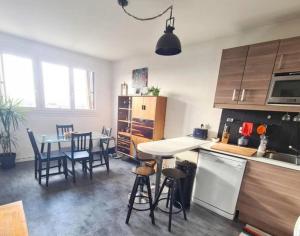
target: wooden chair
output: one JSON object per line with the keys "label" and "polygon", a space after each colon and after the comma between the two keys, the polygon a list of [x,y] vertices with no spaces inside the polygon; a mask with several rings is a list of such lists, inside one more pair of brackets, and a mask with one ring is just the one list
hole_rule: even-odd
{"label": "wooden chair", "polygon": [[[88,133],[72,133],[71,136],[71,151],[69,151],[65,152],[66,157],[71,161],[72,165],[72,169],[70,171],[68,168],[68,173],[70,173],[73,177],[73,181],[75,184],[76,180],[75,167],[75,162],[78,162],[82,164],[82,169],[86,174],[88,169],[90,174],[90,179],[92,179],[93,171],[93,167],[92,162],[93,162],[91,150],[92,148],[92,133],[90,132]],[[87,161],[89,164],[89,166],[87,166]]]}
{"label": "wooden chair", "polygon": [[[99,141],[95,147],[93,146],[92,150],[93,162],[93,167],[97,167],[101,166],[106,165],[107,171],[108,173],[109,171],[109,154],[108,149],[109,151],[109,146],[111,139],[110,137],[109,139],[107,139]],[[106,128],[104,125],[101,132],[101,134],[111,137],[112,129],[113,128]],[[100,164],[96,164],[94,163],[98,163],[99,160]],[[104,164],[103,161],[103,157],[104,159]]]}
{"label": "wooden chair", "polygon": [[[67,132],[72,132],[74,131],[74,127],[73,124],[69,124],[67,125],[56,125],[57,138],[58,137],[64,137],[64,134]],[[58,146],[59,150],[62,151],[70,151],[70,147],[63,147],[62,149],[61,144],[59,141]]]}
{"label": "wooden chair", "polygon": [[[39,184],[41,184],[41,179],[42,177],[46,177],[46,186],[48,186],[49,178],[49,176],[53,175],[64,174],[66,179],[67,179],[67,164],[65,156],[65,154],[61,152],[57,151],[51,151],[51,146],[49,142],[47,148],[47,153],[42,153],[40,152],[35,139],[33,132],[29,129],[27,129],[27,132],[34,152],[35,158],[35,178],[39,178]],[[57,168],[58,166],[58,170],[59,171],[50,173],[50,169]],[[60,163],[63,163],[63,167],[64,171],[62,173],[60,167]],[[51,166],[51,162],[57,162],[57,165]],[[46,163],[46,167],[43,167],[43,163]],[[46,172],[44,175],[43,172],[44,169]]]}

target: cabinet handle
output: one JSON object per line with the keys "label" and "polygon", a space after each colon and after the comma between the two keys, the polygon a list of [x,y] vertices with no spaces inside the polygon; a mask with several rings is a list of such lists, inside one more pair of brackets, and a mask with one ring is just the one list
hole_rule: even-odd
{"label": "cabinet handle", "polygon": [[244,88],[242,91],[241,100],[240,101],[244,102],[245,100],[245,94],[246,90]]}
{"label": "cabinet handle", "polygon": [[236,101],[236,89],[233,90],[232,101]]}

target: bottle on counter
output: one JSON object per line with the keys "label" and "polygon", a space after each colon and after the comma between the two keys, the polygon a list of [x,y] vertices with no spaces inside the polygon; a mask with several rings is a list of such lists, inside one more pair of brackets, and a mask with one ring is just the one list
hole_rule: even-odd
{"label": "bottle on counter", "polygon": [[260,137],[260,144],[257,151],[257,156],[260,157],[264,156],[266,152],[268,141],[267,137],[263,134]]}
{"label": "bottle on counter", "polygon": [[229,126],[225,123],[223,131],[222,136],[221,142],[227,144],[228,144],[230,135],[230,126]]}

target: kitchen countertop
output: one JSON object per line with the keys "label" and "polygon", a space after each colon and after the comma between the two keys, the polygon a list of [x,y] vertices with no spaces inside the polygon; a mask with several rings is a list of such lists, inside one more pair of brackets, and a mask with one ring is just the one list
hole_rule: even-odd
{"label": "kitchen countertop", "polygon": [[217,150],[210,148],[216,143],[209,141],[207,143],[201,144],[199,148],[205,150],[214,152],[219,153],[230,155],[236,157],[254,161],[260,162],[286,168],[294,170],[300,171],[300,165],[297,165],[280,161],[262,157],[254,157],[256,156],[250,157],[241,155]]}

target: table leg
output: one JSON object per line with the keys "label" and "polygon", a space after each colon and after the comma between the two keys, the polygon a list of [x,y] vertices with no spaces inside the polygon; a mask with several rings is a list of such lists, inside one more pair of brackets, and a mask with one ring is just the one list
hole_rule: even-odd
{"label": "table leg", "polygon": [[161,175],[162,169],[162,165],[163,161],[161,157],[157,158],[156,157],[157,163],[156,178],[155,193],[155,200],[157,197],[159,192],[160,186]]}

